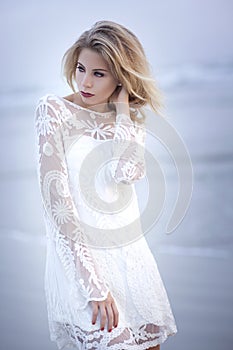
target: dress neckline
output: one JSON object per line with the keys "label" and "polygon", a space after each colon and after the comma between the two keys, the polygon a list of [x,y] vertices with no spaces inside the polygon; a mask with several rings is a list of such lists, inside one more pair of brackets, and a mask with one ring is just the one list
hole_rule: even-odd
{"label": "dress neckline", "polygon": [[64,103],[66,102],[71,105],[79,109],[87,111],[96,115],[107,117],[109,117],[113,114],[115,114],[115,111],[114,110],[107,112],[98,112],[81,106],[75,103],[70,101],[63,97],[55,95],[57,97],[63,101]]}

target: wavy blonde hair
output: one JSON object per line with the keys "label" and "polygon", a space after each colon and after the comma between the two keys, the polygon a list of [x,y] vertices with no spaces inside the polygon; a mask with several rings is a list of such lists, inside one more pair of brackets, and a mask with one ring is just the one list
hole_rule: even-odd
{"label": "wavy blonde hair", "polygon": [[149,64],[146,58],[144,50],[137,37],[128,29],[121,25],[111,21],[98,21],[92,26],[90,30],[85,31],[78,39],[65,53],[62,60],[63,64],[63,72],[66,79],[73,92],[76,92],[74,87],[75,75],[77,66],[78,58],[82,49],[87,48],[91,49],[102,55],[108,65],[111,72],[117,81],[118,81],[125,87],[129,94],[129,104],[135,108],[135,110],[148,104],[156,113],[162,115],[161,109],[163,106],[161,93],[152,77]]}

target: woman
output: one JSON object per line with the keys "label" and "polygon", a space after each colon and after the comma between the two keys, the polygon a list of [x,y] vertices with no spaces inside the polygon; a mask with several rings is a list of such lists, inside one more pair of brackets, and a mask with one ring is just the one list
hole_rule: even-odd
{"label": "woman", "polygon": [[[99,21],[89,30],[84,32],[64,56],[64,73],[74,93],[64,98],[51,94],[41,97],[36,110],[36,126],[38,138],[39,166],[38,170],[46,224],[47,252],[45,279],[45,287],[51,340],[56,342],[59,349],[74,347],[78,349],[158,349],[168,336],[176,333],[177,329],[166,292],[152,254],[144,238],[140,223],[140,216],[134,184],[145,176],[144,148],[145,144],[145,114],[142,107],[149,104],[156,113],[160,110],[160,95],[151,77],[143,49],[135,35],[123,26],[109,21]],[[75,91],[74,82],[78,85],[78,92]]]}

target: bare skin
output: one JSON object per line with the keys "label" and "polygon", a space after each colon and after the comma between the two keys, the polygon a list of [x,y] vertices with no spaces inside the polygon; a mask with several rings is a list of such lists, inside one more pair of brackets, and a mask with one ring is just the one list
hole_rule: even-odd
{"label": "bare skin", "polygon": [[95,324],[97,320],[98,315],[100,312],[100,329],[103,330],[107,324],[107,328],[109,332],[111,332],[113,327],[117,327],[119,319],[119,313],[115,302],[109,291],[107,299],[103,301],[93,301],[91,302],[92,306],[92,324]]}

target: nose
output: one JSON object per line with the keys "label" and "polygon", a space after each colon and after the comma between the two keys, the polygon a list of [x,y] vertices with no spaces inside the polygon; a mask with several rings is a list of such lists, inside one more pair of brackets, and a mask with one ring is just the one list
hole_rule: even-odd
{"label": "nose", "polygon": [[92,78],[89,74],[85,74],[85,77],[84,75],[82,83],[83,87],[91,88],[93,84],[92,79]]}

